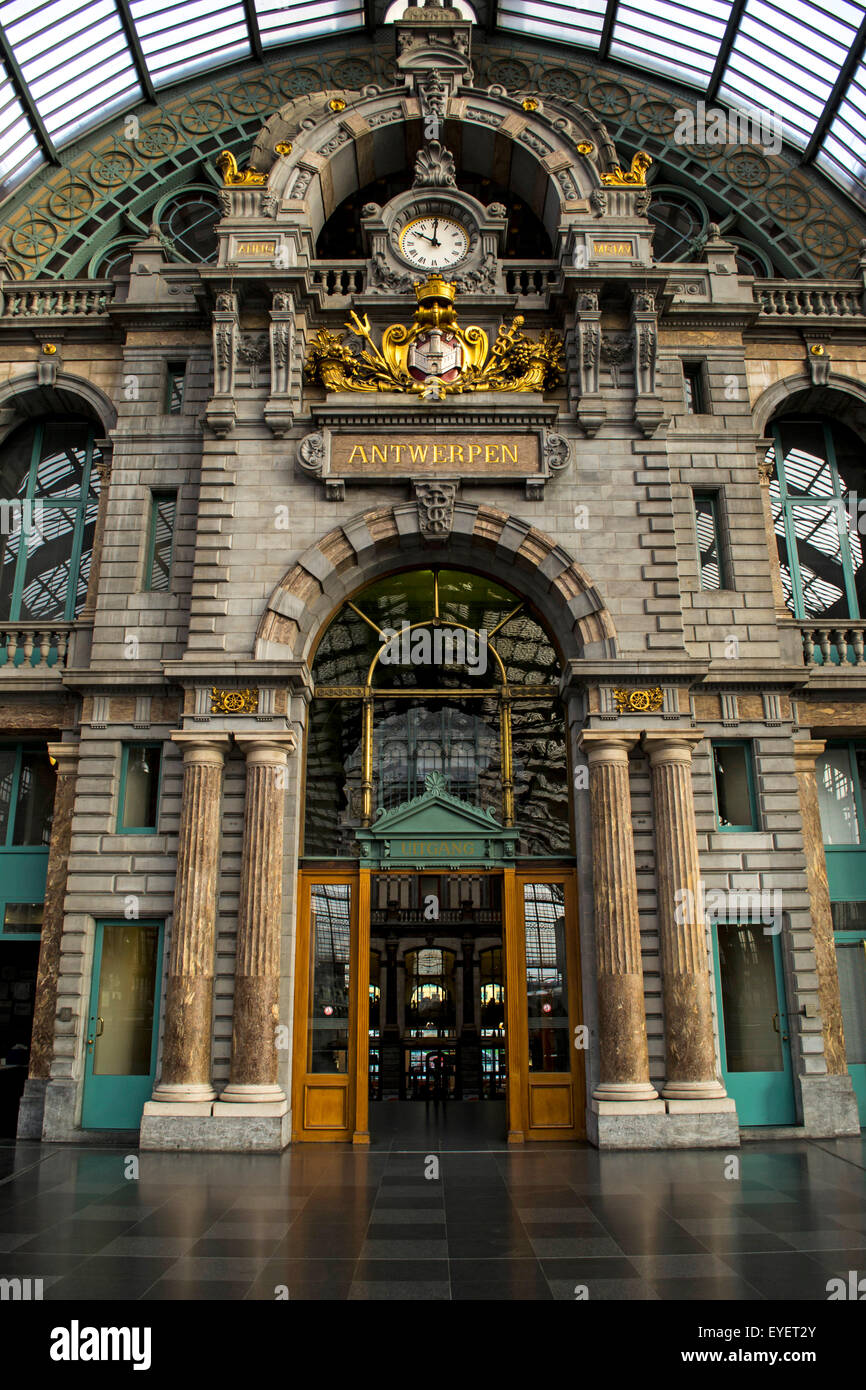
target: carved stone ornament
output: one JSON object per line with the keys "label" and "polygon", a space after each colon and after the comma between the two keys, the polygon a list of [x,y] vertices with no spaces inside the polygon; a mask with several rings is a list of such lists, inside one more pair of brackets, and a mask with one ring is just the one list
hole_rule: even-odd
{"label": "carved stone ornament", "polygon": [[487,212],[491,218],[500,219],[505,219],[507,216],[507,208],[501,203],[495,202],[487,206]]}
{"label": "carved stone ornament", "polygon": [[381,254],[377,253],[373,256],[370,266],[370,274],[371,288],[378,289],[384,289],[397,293],[408,293],[412,291],[413,281],[411,274],[398,272],[392,269]]}
{"label": "carved stone ornament", "polygon": [[649,689],[637,690],[614,689],[612,693],[620,714],[633,712],[637,713],[658,712],[662,708],[664,697],[663,690],[659,687]]}
{"label": "carved stone ornament", "polygon": [[551,472],[559,472],[568,465],[571,455],[571,447],[569,442],[563,435],[553,432],[545,433],[543,448],[543,458],[546,468]]}
{"label": "carved stone ornament", "polygon": [[256,389],[258,385],[258,371],[268,352],[268,336],[264,334],[241,335],[238,344],[238,357],[249,369],[251,388]]}
{"label": "carved stone ornament", "polygon": [[259,688],[249,688],[242,690],[227,690],[214,687],[211,690],[211,701],[210,710],[211,714],[220,714],[257,713],[259,706]]}
{"label": "carved stone ornament", "polygon": [[453,526],[457,484],[453,482],[428,481],[415,482],[415,489],[421,535],[429,541],[443,542],[450,536]]}
{"label": "carved stone ornament", "polygon": [[302,469],[313,476],[321,476],[327,461],[327,448],[323,433],[316,432],[304,436],[298,445],[298,460]]}
{"label": "carved stone ornament", "polygon": [[607,212],[607,195],[603,188],[594,188],[590,195],[590,204],[596,216],[601,217],[605,216]]}
{"label": "carved stone ornament", "polygon": [[433,140],[421,148],[416,157],[413,188],[432,187],[456,187],[454,156],[440,142]]}
{"label": "carved stone ornament", "polygon": [[509,392],[540,392],[555,389],[563,374],[564,350],[562,339],[549,329],[533,340],[522,331],[523,316],[516,316],[508,328],[503,323],[491,348],[487,333],[477,325],[461,328],[454,305],[456,285],[432,274],[425,283],[415,285],[418,306],[410,325],[390,324],[381,335],[381,347],[374,341],[368,316],[352,311],[346,327],[367,345],[357,352],[344,342],[344,334],[321,328],[309,344],[304,370],[306,383],[320,385],[328,392],[395,392],[416,394],[427,400],[442,400],[446,395],[480,391]]}

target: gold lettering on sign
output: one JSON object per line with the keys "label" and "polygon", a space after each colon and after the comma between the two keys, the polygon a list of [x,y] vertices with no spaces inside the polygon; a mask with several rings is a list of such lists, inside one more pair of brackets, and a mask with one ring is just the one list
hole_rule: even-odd
{"label": "gold lettering on sign", "polygon": [[625,241],[593,241],[593,256],[598,257],[617,257],[634,258],[634,245],[631,240]]}
{"label": "gold lettering on sign", "polygon": [[237,256],[273,256],[276,251],[276,241],[240,241],[237,245]]}
{"label": "gold lettering on sign", "polygon": [[379,434],[374,438],[332,436],[330,470],[334,475],[394,473],[395,468],[403,468],[414,474],[447,474],[450,470],[479,475],[494,473],[531,475],[540,471],[539,441],[537,434],[488,436],[481,439],[449,434],[441,434],[429,439],[391,437]]}

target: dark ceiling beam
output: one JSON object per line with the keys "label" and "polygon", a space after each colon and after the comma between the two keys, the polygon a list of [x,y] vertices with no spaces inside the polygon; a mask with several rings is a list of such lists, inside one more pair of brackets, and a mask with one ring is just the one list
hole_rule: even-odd
{"label": "dark ceiling beam", "polygon": [[364,15],[365,29],[370,36],[375,32],[376,26],[375,8],[376,0],[364,0]]}
{"label": "dark ceiling beam", "polygon": [[866,51],[866,18],[864,18],[817,123],[802,157],[803,162],[811,161],[818,151],[840,107],[858,67]]}
{"label": "dark ceiling beam", "polygon": [[259,62],[264,62],[264,51],[254,0],[243,0],[243,5],[252,55]]}
{"label": "dark ceiling beam", "polygon": [[721,45],[706,92],[706,100],[708,104],[715,100],[721,84],[726,66],[739,30],[740,24],[745,8],[746,0],[735,0],[730,13]]}
{"label": "dark ceiling beam", "polygon": [[603,24],[598,57],[603,60],[608,56],[613,33],[618,5],[618,0],[608,0]]}
{"label": "dark ceiling beam", "polygon": [[11,82],[17,96],[27,116],[34,134],[46,159],[56,165],[60,164],[57,150],[43,122],[2,26],[0,26],[0,50]]}
{"label": "dark ceiling beam", "polygon": [[488,0],[487,5],[487,16],[486,29],[489,36],[494,34],[498,27],[498,13],[499,9],[498,0]]}
{"label": "dark ceiling beam", "polygon": [[127,0],[114,0],[126,38],[129,50],[139,83],[145,98],[148,102],[156,104],[157,100],[156,94]]}

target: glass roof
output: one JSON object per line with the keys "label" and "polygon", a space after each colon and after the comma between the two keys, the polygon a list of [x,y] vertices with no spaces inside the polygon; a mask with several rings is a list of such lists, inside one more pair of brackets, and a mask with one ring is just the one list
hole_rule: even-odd
{"label": "glass roof", "polygon": [[[496,28],[516,34],[575,45],[602,58],[670,77],[711,102],[767,114],[791,146],[866,206],[866,0],[582,0],[499,0],[495,6]],[[377,0],[47,0],[0,0],[0,183],[18,182],[44,161],[56,162],[57,151],[110,117],[150,100],[170,84],[236,61],[265,58],[272,48],[364,29]],[[392,4],[386,13],[389,21],[400,6]]]}

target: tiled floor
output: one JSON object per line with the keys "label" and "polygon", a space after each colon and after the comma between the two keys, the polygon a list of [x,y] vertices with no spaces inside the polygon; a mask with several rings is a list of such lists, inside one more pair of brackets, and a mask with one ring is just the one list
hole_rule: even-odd
{"label": "tiled floor", "polygon": [[472,1140],[425,1130],[419,1115],[420,1136],[380,1137],[368,1151],[334,1146],[301,1146],[278,1156],[140,1154],[137,1178],[129,1161],[135,1150],[26,1145],[0,1147],[0,1277],[42,1277],[46,1299],[275,1299],[280,1291],[292,1299],[573,1300],[585,1284],[592,1299],[826,1300],[826,1281],[854,1270],[866,1276],[866,1140],[749,1142],[739,1151],[740,1177],[727,1178],[722,1151],[600,1154],[589,1146],[536,1146],[511,1150],[479,1129]]}

